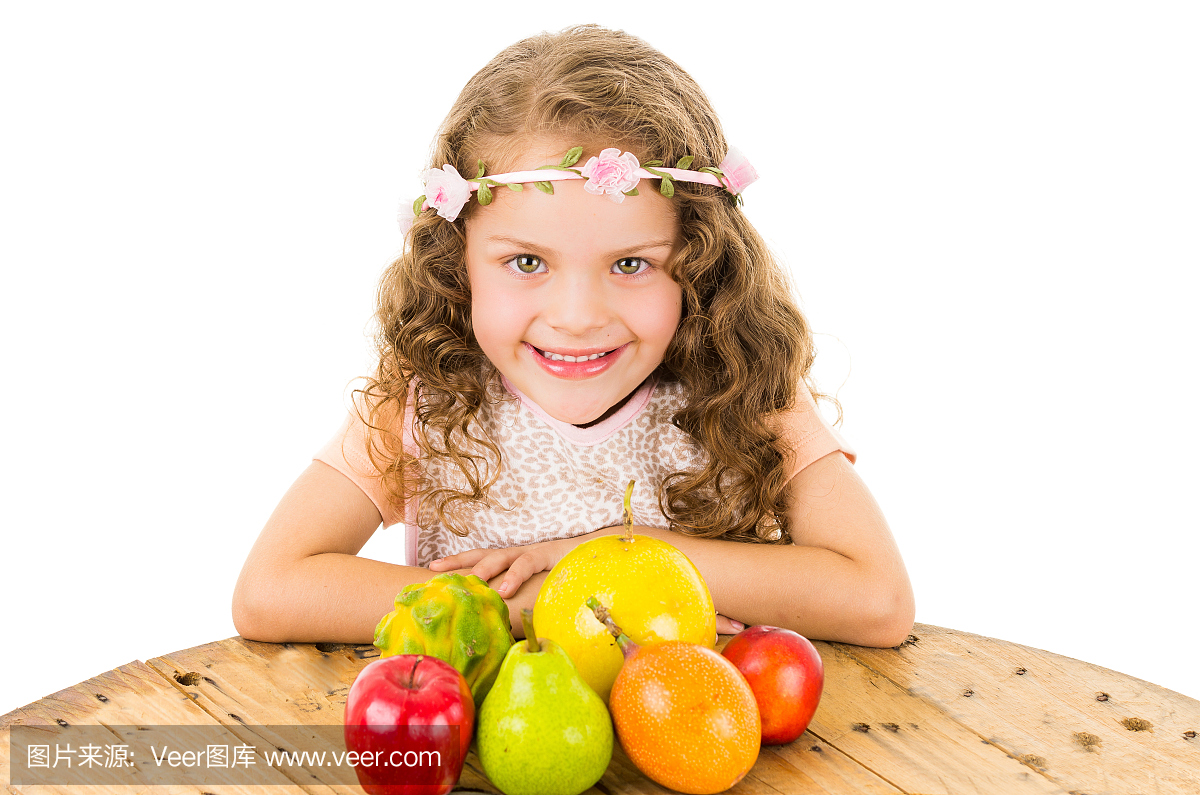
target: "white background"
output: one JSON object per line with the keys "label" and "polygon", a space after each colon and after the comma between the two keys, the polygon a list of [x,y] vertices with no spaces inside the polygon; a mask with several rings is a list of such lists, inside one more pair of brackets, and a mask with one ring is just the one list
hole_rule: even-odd
{"label": "white background", "polygon": [[[652,3],[493,3],[150,4],[9,4],[0,21],[2,342],[4,654],[0,656],[0,714],[124,663],[234,635],[229,600],[243,557],[280,496],[342,419],[347,384],[370,367],[368,336],[376,279],[397,249],[396,207],[413,199],[435,129],[465,80],[501,48],[526,35],[589,20],[635,32],[673,57],[708,91],[729,136],[763,175],[746,195],[746,211],[789,267],[820,344],[819,384],[840,397],[861,472],[891,520],[916,587],[919,621],[1006,639],[1091,661],[1200,698],[1197,584],[1196,270],[1200,260],[1200,14],[1193,3],[812,3],[773,13],[745,3],[675,10]],[[400,561],[399,528],[375,537],[364,554]]]}

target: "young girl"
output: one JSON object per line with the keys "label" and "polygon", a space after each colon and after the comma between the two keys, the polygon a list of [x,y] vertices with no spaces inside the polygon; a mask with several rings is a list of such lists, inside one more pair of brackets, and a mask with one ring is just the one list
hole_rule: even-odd
{"label": "young girl", "polygon": [[[632,35],[586,26],[523,40],[498,55],[468,82],[442,127],[402,255],[386,271],[378,294],[378,367],[355,397],[355,411],[285,495],[250,552],[235,590],[234,623],[244,637],[261,640],[366,642],[402,587],[446,571],[472,572],[488,581],[509,603],[516,635],[549,569],[577,544],[620,531],[622,494],[633,478],[635,531],[673,543],[697,565],[712,592],[723,634],[754,623],[787,627],[809,637],[883,647],[901,643],[913,625],[913,595],[899,552],[878,506],[851,466],[855,454],[818,414],[806,381],[813,355],[811,335],[778,265],[740,207],[740,191],[757,175],[728,145],[705,95],[678,65]],[[406,566],[356,556],[379,525],[405,525]]]}

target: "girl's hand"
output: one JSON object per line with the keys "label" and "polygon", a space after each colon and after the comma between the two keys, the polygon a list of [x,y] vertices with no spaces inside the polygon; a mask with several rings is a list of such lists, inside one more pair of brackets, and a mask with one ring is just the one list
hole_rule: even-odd
{"label": "girl's hand", "polygon": [[429,570],[438,573],[454,570],[469,569],[468,574],[474,574],[487,582],[503,573],[504,577],[495,589],[504,598],[510,598],[525,581],[537,573],[550,570],[562,557],[579,543],[590,538],[590,534],[570,539],[563,539],[501,549],[474,549],[429,562]]}

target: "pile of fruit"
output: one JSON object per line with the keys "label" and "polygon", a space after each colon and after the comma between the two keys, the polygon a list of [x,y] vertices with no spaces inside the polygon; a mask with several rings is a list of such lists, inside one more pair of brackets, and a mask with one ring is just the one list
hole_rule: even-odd
{"label": "pile of fruit", "polygon": [[[480,578],[449,573],[404,589],[375,632],[381,658],[362,669],[349,693],[344,721],[347,749],[355,754],[358,779],[368,793],[449,793],[459,776],[473,737],[485,774],[506,795],[577,794],[597,783],[609,765],[615,736],[637,769],[659,784],[684,793],[718,793],[738,783],[755,764],[761,744],[787,744],[804,732],[815,711],[823,687],[823,663],[811,643],[790,630],[759,626],[746,629],[716,653],[715,609],[706,585],[690,560],[668,543],[632,534],[629,504],[632,482],[625,496],[626,534],[598,538],[578,546],[553,568],[540,591],[533,611],[522,611],[526,641],[515,642],[509,628],[508,607]],[[402,763],[436,750],[442,763],[434,768]],[[401,764],[386,764],[399,751]]]}

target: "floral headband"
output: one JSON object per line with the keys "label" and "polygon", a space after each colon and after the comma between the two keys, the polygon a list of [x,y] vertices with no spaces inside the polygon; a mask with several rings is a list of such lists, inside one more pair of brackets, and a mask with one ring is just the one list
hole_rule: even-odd
{"label": "floral headband", "polygon": [[638,195],[637,185],[641,179],[661,179],[659,193],[668,198],[674,196],[674,181],[707,184],[724,188],[740,200],[742,191],[758,178],[755,169],[739,151],[731,148],[718,167],[689,170],[693,156],[682,157],[673,168],[666,168],[656,159],[641,165],[635,155],[612,148],[605,149],[579,169],[573,168],[582,155],[583,147],[574,147],[568,151],[559,164],[542,166],[532,170],[485,176],[485,164],[480,160],[475,180],[466,180],[448,163],[441,169],[431,169],[422,173],[426,194],[417,198],[412,206],[412,217],[401,218],[401,225],[406,231],[414,216],[431,207],[444,219],[454,222],[473,192],[477,192],[480,205],[488,205],[493,201],[492,188],[503,186],[515,191],[523,191],[527,182],[549,195],[554,193],[554,181],[585,179],[584,190],[595,195],[603,195],[619,204],[625,197]]}

